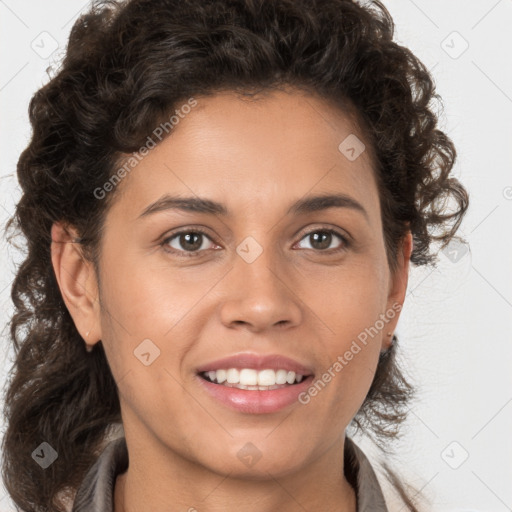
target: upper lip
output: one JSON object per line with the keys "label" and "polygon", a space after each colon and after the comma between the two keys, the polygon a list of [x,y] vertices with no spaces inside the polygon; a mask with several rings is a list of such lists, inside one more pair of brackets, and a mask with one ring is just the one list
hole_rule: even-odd
{"label": "upper lip", "polygon": [[295,372],[297,374],[308,376],[313,374],[312,369],[288,357],[277,354],[272,354],[266,355],[251,353],[241,353],[230,356],[203,364],[197,369],[198,373],[223,369],[238,368],[242,369],[247,368],[259,370],[270,369],[278,370],[282,369]]}

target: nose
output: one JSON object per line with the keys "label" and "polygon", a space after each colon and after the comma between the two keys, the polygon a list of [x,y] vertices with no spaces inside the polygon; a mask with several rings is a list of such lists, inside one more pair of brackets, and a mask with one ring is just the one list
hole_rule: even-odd
{"label": "nose", "polygon": [[243,258],[236,256],[233,268],[226,277],[226,291],[220,312],[222,323],[227,327],[243,326],[252,332],[260,332],[272,328],[293,327],[299,325],[302,319],[302,314],[301,302],[293,285],[287,277],[291,273],[282,269],[278,271],[270,251],[264,251],[253,263],[247,263]]}

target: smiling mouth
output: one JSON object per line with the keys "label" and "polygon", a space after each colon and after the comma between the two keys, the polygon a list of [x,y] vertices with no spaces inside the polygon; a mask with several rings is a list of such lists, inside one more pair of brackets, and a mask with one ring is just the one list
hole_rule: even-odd
{"label": "smiling mouth", "polygon": [[271,369],[258,370],[247,368],[240,369],[234,368],[229,368],[202,372],[198,373],[200,377],[209,382],[222,386],[254,391],[266,391],[288,387],[296,385],[309,376],[282,369],[275,370]]}

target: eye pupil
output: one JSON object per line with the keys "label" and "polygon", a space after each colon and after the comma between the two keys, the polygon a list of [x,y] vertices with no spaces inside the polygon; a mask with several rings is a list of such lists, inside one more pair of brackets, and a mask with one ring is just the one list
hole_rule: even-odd
{"label": "eye pupil", "polygon": [[[329,247],[331,243],[332,235],[331,233],[323,231],[319,231],[314,233],[310,235],[310,239],[312,240],[312,246],[319,249],[325,249]],[[322,239],[323,237],[323,239],[320,243],[320,247],[318,246],[313,245],[319,241],[317,240]]]}
{"label": "eye pupil", "polygon": [[[202,234],[198,233],[188,233],[180,235],[180,243],[182,247],[188,250],[196,250],[200,248],[202,244],[201,241]],[[195,236],[195,243],[192,243],[192,247],[187,248],[187,243],[190,243],[190,240],[194,238]]]}
{"label": "eye pupil", "polygon": [[[174,250],[169,249],[170,252],[179,253],[183,256],[194,256],[204,254],[205,251],[201,249],[205,236],[208,240],[210,238],[200,231],[181,231],[163,241],[162,245],[171,245],[171,240],[175,240],[179,247],[174,247]],[[311,245],[310,249],[320,252],[324,250],[327,255],[333,252],[329,248],[333,240],[333,235],[342,241],[342,248],[334,251],[339,252],[343,250],[349,245],[343,236],[333,231],[326,229],[322,230],[312,231],[303,238],[308,237]]]}

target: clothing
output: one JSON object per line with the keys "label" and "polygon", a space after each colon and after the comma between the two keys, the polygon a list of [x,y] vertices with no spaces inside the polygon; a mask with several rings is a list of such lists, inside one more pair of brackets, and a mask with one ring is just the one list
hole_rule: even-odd
{"label": "clothing", "polygon": [[[113,500],[115,484],[117,475],[124,473],[128,467],[128,452],[125,438],[121,437],[112,441],[107,445],[94,464],[87,473],[75,497],[72,512],[113,512],[114,508]],[[344,465],[347,479],[356,490],[357,502],[357,512],[388,512],[383,494],[375,473],[369,461],[360,448],[347,436],[345,440],[344,453]]]}

